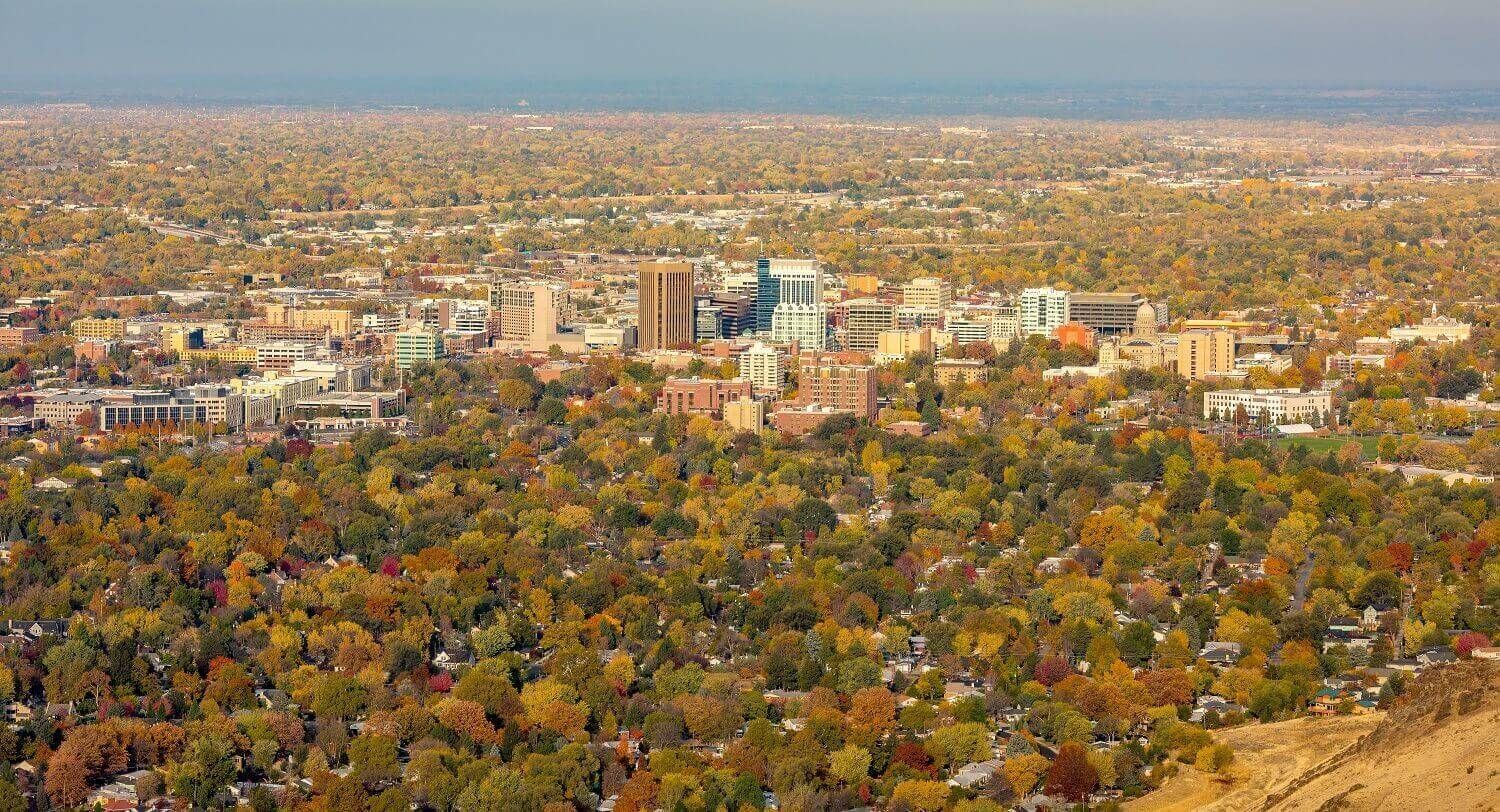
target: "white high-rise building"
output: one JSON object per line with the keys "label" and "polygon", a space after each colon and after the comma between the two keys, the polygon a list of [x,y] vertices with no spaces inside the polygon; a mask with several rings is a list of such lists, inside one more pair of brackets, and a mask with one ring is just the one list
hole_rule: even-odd
{"label": "white high-rise building", "polygon": [[778,304],[819,304],[823,303],[824,287],[823,269],[819,260],[772,259],[770,263],[770,274],[775,279],[778,293]]}
{"label": "white high-rise building", "polygon": [[1023,290],[1020,297],[1018,310],[1021,333],[1025,335],[1040,335],[1049,336],[1069,319],[1070,292],[1051,288],[1028,288]]}
{"label": "white high-rise building", "polygon": [[739,356],[740,376],[750,381],[754,390],[766,392],[778,392],[786,378],[786,366],[783,356],[777,349],[762,342],[756,342]]}
{"label": "white high-rise building", "polygon": [[797,342],[800,350],[811,350],[820,351],[827,348],[827,307],[822,304],[804,304],[784,303],[777,306],[773,314],[772,329],[772,340],[777,343]]}

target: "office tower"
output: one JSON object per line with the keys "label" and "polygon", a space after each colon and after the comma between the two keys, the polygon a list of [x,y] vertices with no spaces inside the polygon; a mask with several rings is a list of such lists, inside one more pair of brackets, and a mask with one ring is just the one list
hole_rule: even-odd
{"label": "office tower", "polygon": [[394,334],[394,351],[396,366],[400,369],[409,369],[417,363],[435,361],[445,355],[441,336],[425,330],[411,330]]}
{"label": "office tower", "polygon": [[876,412],[876,374],[873,366],[829,364],[805,357],[800,364],[797,396],[796,401],[799,405],[818,405],[849,413],[860,419],[873,417]]}
{"label": "office tower", "polygon": [[775,307],[779,302],[779,294],[778,279],[771,274],[771,260],[767,258],[758,258],[756,264],[756,330],[764,332],[771,330]]}
{"label": "office tower", "polygon": [[924,353],[930,355],[934,352],[933,332],[929,327],[918,330],[889,330],[881,333],[877,339],[877,348],[873,358],[878,365],[904,360],[913,354]]}
{"label": "office tower", "polygon": [[971,317],[945,319],[943,331],[953,336],[953,341],[959,344],[965,344],[986,341],[990,340],[992,329],[992,319],[979,315]]}
{"label": "office tower", "polygon": [[1234,371],[1234,357],[1235,345],[1233,333],[1226,330],[1211,331],[1187,331],[1179,335],[1177,348],[1178,374],[1190,380],[1198,380],[1208,376]]}
{"label": "office tower", "polygon": [[748,297],[752,305],[756,302],[759,285],[758,277],[755,272],[747,273],[731,273],[724,276],[720,289],[727,296]]}
{"label": "office tower", "polygon": [[851,299],[841,304],[845,311],[843,348],[849,350],[864,352],[875,352],[878,348],[880,334],[893,329],[895,325],[895,309],[893,305],[872,298]]}
{"label": "office tower", "polygon": [[782,259],[761,258],[757,260],[756,316],[758,330],[772,330],[775,307],[785,304],[821,304],[823,300],[824,284],[821,263],[816,260]]}
{"label": "office tower", "polygon": [[161,346],[164,351],[176,353],[180,355],[191,349],[200,349],[205,346],[204,331],[201,327],[196,327],[180,324],[163,325],[160,331]]}
{"label": "office tower", "polygon": [[1007,349],[1012,341],[1021,335],[1019,312],[1016,306],[1008,304],[999,306],[995,309],[991,322],[990,341],[1001,349]]}
{"label": "office tower", "polygon": [[933,277],[919,277],[902,286],[903,304],[914,309],[930,311],[940,314],[953,303],[953,292],[952,285],[944,280]]}
{"label": "office tower", "polygon": [[1054,330],[1068,320],[1070,296],[1069,292],[1050,288],[1028,288],[1023,290],[1020,298],[1018,310],[1020,330],[1023,335],[1039,335],[1050,336]]}
{"label": "office tower", "polygon": [[559,284],[536,281],[517,281],[491,285],[489,295],[491,309],[499,314],[499,339],[526,342],[533,348],[544,347],[558,331],[559,325],[567,321],[569,303],[566,288]]}
{"label": "office tower", "polygon": [[819,304],[823,302],[824,281],[821,263],[817,260],[774,259],[770,261],[770,273],[777,281],[778,304]]}
{"label": "office tower", "polygon": [[695,297],[695,341],[700,343],[726,337],[723,332],[723,313],[721,308],[712,304],[712,298],[708,296]]}
{"label": "office tower", "polygon": [[647,262],[640,265],[639,280],[639,346],[642,351],[674,348],[693,344],[695,329],[693,314],[693,264],[685,262]]}
{"label": "office tower", "polygon": [[786,368],[782,353],[762,342],[757,342],[741,354],[738,360],[740,376],[750,381],[755,390],[767,392],[779,391],[785,380]]}
{"label": "office tower", "polygon": [[797,342],[800,349],[820,351],[827,348],[827,307],[822,304],[787,304],[779,304],[774,310],[771,334],[773,342],[780,343]]}
{"label": "office tower", "polygon": [[878,293],[880,285],[879,279],[876,275],[864,274],[852,274],[844,277],[845,287],[849,294],[855,296],[871,296]]}
{"label": "office tower", "polygon": [[765,404],[761,401],[750,398],[742,398],[723,405],[723,419],[726,426],[732,430],[742,432],[758,432],[763,428],[765,421]]}
{"label": "office tower", "polygon": [[725,338],[735,338],[755,331],[754,297],[741,294],[717,293],[710,298],[711,305],[719,309],[721,323],[719,330],[721,336]]}

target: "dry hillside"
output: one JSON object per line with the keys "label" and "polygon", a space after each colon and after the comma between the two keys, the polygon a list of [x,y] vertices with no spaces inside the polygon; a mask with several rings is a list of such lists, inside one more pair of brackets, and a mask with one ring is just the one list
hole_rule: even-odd
{"label": "dry hillside", "polygon": [[1387,714],[1326,719],[1306,718],[1273,724],[1248,726],[1224,732],[1219,738],[1234,747],[1238,759],[1232,780],[1225,781],[1186,768],[1160,790],[1130,805],[1133,809],[1304,810],[1312,811],[1393,809],[1500,810],[1500,669],[1489,663],[1471,662],[1427,672],[1414,682],[1401,703]]}

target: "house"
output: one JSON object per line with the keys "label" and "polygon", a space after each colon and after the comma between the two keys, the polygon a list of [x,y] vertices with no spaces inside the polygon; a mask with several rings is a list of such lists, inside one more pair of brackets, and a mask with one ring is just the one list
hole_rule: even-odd
{"label": "house", "polygon": [[1207,641],[1200,651],[1198,657],[1213,665],[1220,666],[1228,666],[1237,663],[1243,654],[1240,644],[1226,641]]}
{"label": "house", "polygon": [[1361,620],[1351,617],[1334,617],[1328,621],[1328,627],[1329,631],[1350,632],[1360,631],[1361,627]]}
{"label": "house", "polygon": [[454,672],[462,668],[473,664],[475,660],[472,654],[467,647],[456,641],[451,641],[441,649],[432,659],[432,665],[444,671]]}
{"label": "house", "polygon": [[1338,706],[1350,698],[1336,688],[1324,687],[1317,692],[1309,703],[1308,709],[1310,713],[1321,715],[1332,715],[1338,712]]}
{"label": "house", "polygon": [[1201,724],[1210,712],[1221,718],[1234,713],[1243,714],[1246,710],[1243,706],[1230,702],[1222,697],[1211,694],[1204,694],[1197,699],[1194,710],[1190,713],[1189,720],[1194,723]]}
{"label": "house", "polygon": [[36,483],[34,487],[39,490],[58,492],[70,490],[76,486],[77,481],[72,479],[65,479],[54,476],[50,476]]}
{"label": "house", "polygon": [[291,705],[291,696],[283,690],[272,688],[258,688],[254,693],[257,700],[265,709],[283,709]]}
{"label": "house", "polygon": [[67,637],[68,631],[68,621],[59,619],[39,620],[14,620],[4,621],[0,627],[0,631],[24,637],[30,640],[35,640],[45,636],[61,638]]}
{"label": "house", "polygon": [[949,785],[965,789],[970,789],[980,786],[997,774],[1003,768],[1004,760],[996,758],[980,762],[966,764],[956,770],[948,781]]}
{"label": "house", "polygon": [[1420,652],[1415,659],[1422,667],[1453,664],[1457,662],[1457,657],[1453,650],[1447,647],[1434,647]]}

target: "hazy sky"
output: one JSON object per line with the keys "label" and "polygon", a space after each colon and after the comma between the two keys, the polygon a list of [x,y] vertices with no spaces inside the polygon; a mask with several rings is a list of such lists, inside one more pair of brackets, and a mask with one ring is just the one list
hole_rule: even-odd
{"label": "hazy sky", "polygon": [[1500,82],[1500,0],[817,0],[291,0],[0,0],[0,89],[12,86],[138,85],[141,90],[178,83],[261,78],[334,80],[390,77],[481,80],[742,80],[751,82],[933,80],[1064,83],[1102,81],[1362,84]]}

